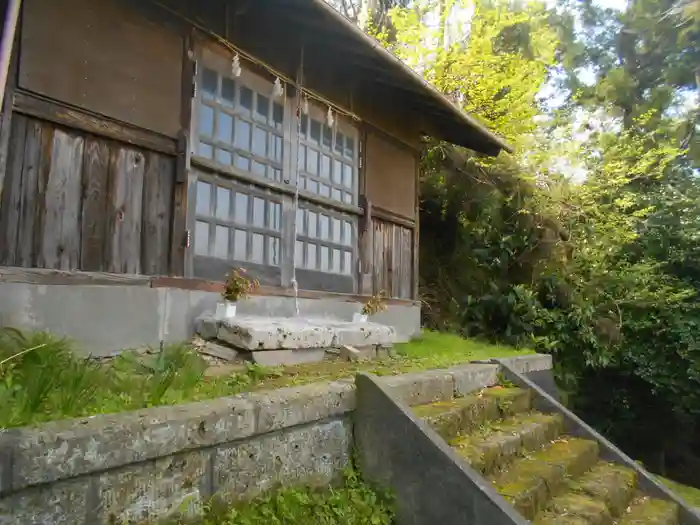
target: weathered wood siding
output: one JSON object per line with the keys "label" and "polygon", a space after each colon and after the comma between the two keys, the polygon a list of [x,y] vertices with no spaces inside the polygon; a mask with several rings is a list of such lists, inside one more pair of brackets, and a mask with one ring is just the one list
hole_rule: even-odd
{"label": "weathered wood siding", "polygon": [[365,190],[367,198],[371,201],[373,206],[378,207],[405,218],[411,219],[415,218],[416,202],[416,169],[419,155],[417,151],[404,146],[394,139],[382,133],[370,130],[366,135],[366,175]]}
{"label": "weathered wood siding", "polygon": [[100,271],[135,274],[168,275],[175,169],[175,159],[162,154],[143,150],[118,142],[62,127],[17,113],[13,115],[7,171],[0,209],[0,265],[72,270]]}
{"label": "weathered wood siding", "polygon": [[24,0],[21,33],[21,47],[18,84],[20,88],[105,116],[174,138],[180,129],[181,81],[183,36],[179,28],[171,26],[164,12],[151,3],[137,0]]}
{"label": "weathered wood siding", "polygon": [[372,251],[373,285],[375,293],[383,290],[389,296],[394,298],[411,299],[413,292],[413,230],[375,217],[372,221],[372,236],[373,244]]}

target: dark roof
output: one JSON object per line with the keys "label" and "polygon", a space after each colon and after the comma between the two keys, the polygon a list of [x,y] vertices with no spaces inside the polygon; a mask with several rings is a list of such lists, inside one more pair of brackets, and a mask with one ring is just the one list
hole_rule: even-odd
{"label": "dark roof", "polygon": [[[243,41],[250,52],[279,70],[294,76],[303,50],[305,75],[313,88],[313,82],[336,88],[329,91],[339,92],[350,83],[360,79],[362,88],[355,89],[354,98],[364,107],[391,107],[393,111],[401,112],[425,134],[490,155],[497,155],[501,149],[512,151],[511,146],[480,123],[460,109],[410,68],[323,0],[236,0],[233,4],[236,10],[236,21],[230,35],[234,41]],[[321,88],[317,91],[324,95],[330,90]]]}

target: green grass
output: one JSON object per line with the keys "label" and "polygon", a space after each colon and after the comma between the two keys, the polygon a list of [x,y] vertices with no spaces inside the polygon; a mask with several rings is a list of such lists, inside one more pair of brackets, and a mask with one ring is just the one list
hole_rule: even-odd
{"label": "green grass", "polygon": [[7,328],[0,330],[0,406],[5,407],[0,413],[0,429],[34,424],[47,421],[210,399],[252,390],[269,389],[351,377],[361,371],[382,375],[388,375],[435,368],[443,368],[474,360],[519,355],[528,352],[507,347],[491,345],[444,333],[426,332],[414,341],[396,346],[396,357],[368,362],[350,363],[337,360],[298,366],[270,369],[251,364],[239,372],[217,377],[207,377],[204,373],[207,367],[205,361],[187,345],[170,345],[150,355],[140,355],[133,352],[125,352],[107,364],[75,357],[71,342],[43,333],[24,333]]}
{"label": "green grass", "polygon": [[700,489],[682,484],[660,476],[656,477],[671,490],[676,493],[689,505],[698,509],[700,509]]}
{"label": "green grass", "polygon": [[[354,470],[347,469],[341,487],[319,489],[307,488],[285,488],[257,498],[249,502],[231,507],[227,507],[215,504],[207,506],[203,517],[193,522],[202,525],[305,525],[312,524],[335,525],[391,525],[393,521],[393,510],[392,499],[385,494],[376,491],[361,481]],[[166,525],[191,525],[192,521],[174,519],[166,522]]]}

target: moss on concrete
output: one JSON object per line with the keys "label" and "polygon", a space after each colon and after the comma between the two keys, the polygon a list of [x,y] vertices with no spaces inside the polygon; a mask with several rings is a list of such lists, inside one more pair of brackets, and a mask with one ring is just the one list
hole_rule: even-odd
{"label": "moss on concrete", "polygon": [[555,495],[568,478],[580,475],[597,462],[598,448],[597,442],[575,438],[557,440],[550,446],[538,452],[516,460],[510,468],[493,476],[492,481],[497,491],[510,501],[521,514],[531,520],[550,498]]}
{"label": "moss on concrete", "polygon": [[466,459],[473,468],[486,475],[490,474],[498,468],[504,467],[515,458],[527,452],[531,452],[541,448],[557,437],[563,427],[562,418],[558,415],[548,415],[535,412],[528,412],[499,421],[488,424],[468,436],[460,436],[450,442],[460,456]]}
{"label": "moss on concrete", "polygon": [[672,502],[642,496],[633,501],[628,510],[617,523],[619,525],[677,525],[679,518],[679,510],[677,505]]}
{"label": "moss on concrete", "polygon": [[[558,516],[561,518],[571,518],[584,519],[586,524],[593,525],[612,525],[612,517],[604,502],[595,499],[585,494],[573,493],[567,493],[560,496],[555,497],[548,505],[542,517],[539,516],[533,521],[534,525],[539,525],[542,523],[552,523],[549,516]],[[556,521],[556,523],[567,523],[560,521]]]}
{"label": "moss on concrete", "polygon": [[569,491],[576,493],[584,494],[598,501],[603,502],[613,516],[619,516],[625,511],[634,495],[637,482],[637,476],[634,470],[617,464],[605,462],[599,462],[589,471],[569,485]]}
{"label": "moss on concrete", "polygon": [[483,425],[506,416],[529,410],[531,395],[529,391],[517,388],[509,388],[495,387],[482,390],[478,393],[449,401],[438,402],[427,405],[413,407],[414,414],[423,419],[444,439],[448,441],[460,436],[469,434]]}

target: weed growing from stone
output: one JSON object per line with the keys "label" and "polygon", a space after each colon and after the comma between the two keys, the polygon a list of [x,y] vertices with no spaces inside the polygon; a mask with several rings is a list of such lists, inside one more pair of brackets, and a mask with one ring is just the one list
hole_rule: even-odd
{"label": "weed growing from stone", "polygon": [[391,497],[384,492],[375,490],[362,481],[354,469],[348,467],[341,486],[320,489],[308,488],[284,488],[259,497],[249,502],[230,507],[218,505],[208,505],[202,518],[196,521],[175,519],[168,521],[166,525],[188,525],[194,523],[198,525],[307,525],[311,524],[332,525],[391,525],[394,521],[393,502]]}

